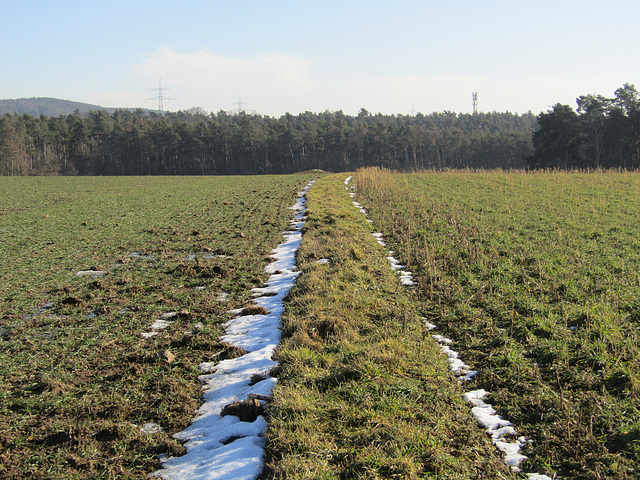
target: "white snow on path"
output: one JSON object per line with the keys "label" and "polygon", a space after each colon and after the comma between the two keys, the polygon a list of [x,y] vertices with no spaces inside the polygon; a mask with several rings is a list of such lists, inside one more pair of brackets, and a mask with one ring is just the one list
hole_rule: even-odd
{"label": "white snow on path", "polygon": [[[220,416],[223,407],[234,402],[247,399],[249,394],[269,395],[277,380],[267,375],[278,364],[270,357],[280,341],[280,317],[284,310],[283,301],[299,273],[295,267],[295,254],[302,240],[301,228],[304,223],[305,203],[304,196],[313,183],[312,181],[299,195],[295,205],[291,209],[296,211],[291,222],[292,230],[284,233],[285,241],[273,251],[274,261],[265,267],[265,271],[271,274],[266,287],[252,289],[257,296],[254,303],[267,308],[268,314],[246,315],[234,318],[226,323],[226,333],[221,339],[226,343],[243,348],[249,352],[241,357],[216,362],[205,362],[200,365],[202,371],[207,372],[199,377],[203,384],[204,402],[197,412],[197,416],[189,427],[173,436],[186,442],[187,453],[182,457],[162,458],[163,468],[152,475],[170,480],[253,480],[263,471],[266,422],[261,415],[254,422],[245,422],[232,415]],[[266,379],[250,385],[253,375],[260,375]]]}
{"label": "white snow on path", "polygon": [[[505,464],[511,467],[514,471],[519,472],[519,464],[528,458],[519,453],[521,447],[530,442],[523,436],[518,437],[515,442],[509,442],[505,437],[517,437],[516,432],[511,423],[500,418],[490,404],[484,402],[483,398],[489,393],[484,390],[476,390],[465,393],[465,400],[473,404],[472,413],[474,417],[486,430],[491,437],[494,444],[505,456]],[[440,343],[442,353],[446,355],[452,372],[458,379],[459,383],[470,381],[479,373],[460,360],[458,352],[450,348],[453,341],[441,335],[431,334],[432,338]],[[404,266],[399,264],[398,260],[393,257],[393,251],[387,251],[387,258],[393,270],[400,274],[400,280],[403,285],[414,286],[411,272],[403,271]],[[349,176],[345,179],[344,184],[351,198],[355,198],[354,185],[349,186],[353,177]],[[553,480],[545,475],[534,473],[527,473],[528,480]],[[378,244],[386,248],[382,232],[372,233]],[[353,203],[360,212],[366,215],[366,209],[352,199]],[[428,330],[432,330],[438,327],[424,320]]]}

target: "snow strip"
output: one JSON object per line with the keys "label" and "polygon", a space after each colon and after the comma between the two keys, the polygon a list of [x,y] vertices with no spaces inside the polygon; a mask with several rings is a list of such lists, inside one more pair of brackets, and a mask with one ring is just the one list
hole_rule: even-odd
{"label": "snow strip", "polygon": [[284,310],[283,301],[299,274],[295,266],[295,255],[302,238],[301,229],[304,222],[305,196],[313,181],[299,194],[293,209],[295,213],[291,222],[292,230],[283,234],[285,241],[276,248],[271,255],[274,261],[265,267],[265,271],[271,274],[266,287],[253,289],[259,296],[253,301],[267,309],[268,314],[237,316],[225,324],[227,333],[220,339],[229,344],[243,348],[249,352],[241,357],[222,361],[218,363],[204,362],[200,366],[205,373],[199,377],[204,385],[204,404],[197,410],[197,416],[189,427],[173,436],[178,439],[186,441],[187,452],[183,457],[162,458],[163,469],[152,474],[167,480],[243,480],[255,479],[262,472],[265,440],[264,435],[267,425],[265,419],[261,415],[253,422],[244,422],[232,415],[220,416],[222,408],[228,404],[248,398],[249,393],[268,396],[277,380],[269,377],[250,386],[251,378],[256,375],[266,376],[277,364],[271,357],[280,340],[280,317]]}
{"label": "snow strip", "polygon": [[505,463],[510,466],[516,471],[520,463],[526,459],[527,457],[519,453],[520,448],[527,443],[526,437],[521,436],[514,442],[505,441],[505,436],[516,436],[516,432],[511,423],[498,416],[492,406],[484,402],[483,398],[489,393],[481,389],[468,392],[464,395],[465,400],[473,404],[472,413],[474,417],[481,425],[485,427],[487,432],[492,438],[492,440],[496,447],[505,454]]}
{"label": "snow strip", "polygon": [[[494,444],[505,456],[505,464],[511,467],[513,471],[520,472],[519,464],[528,458],[519,453],[520,448],[530,442],[523,436],[518,437],[515,442],[509,442],[504,438],[508,436],[517,437],[516,432],[511,423],[500,418],[490,404],[484,402],[483,398],[489,393],[484,390],[475,390],[465,393],[465,400],[473,404],[472,413],[474,417],[486,430],[491,437]],[[472,380],[478,373],[462,361],[459,357],[459,353],[449,347],[453,341],[441,335],[431,334],[432,338],[440,343],[442,353],[447,356],[451,370],[461,384]],[[393,270],[399,273],[401,284],[409,286],[415,285],[411,272],[401,270],[406,267],[402,265],[393,256],[394,251],[387,251],[387,258]],[[352,177],[348,176],[344,183],[351,198],[355,198],[354,186],[350,184]],[[529,480],[553,480],[545,475],[534,473],[527,474]],[[386,247],[382,233],[378,232],[372,235],[380,245]],[[432,330],[438,327],[425,320],[425,325],[428,330]],[[366,211],[358,202],[352,202],[366,216]]]}

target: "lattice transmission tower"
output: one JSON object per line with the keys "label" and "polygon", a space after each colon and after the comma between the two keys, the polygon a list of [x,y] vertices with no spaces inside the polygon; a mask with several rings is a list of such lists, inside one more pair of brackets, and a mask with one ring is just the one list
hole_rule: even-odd
{"label": "lattice transmission tower", "polygon": [[478,96],[477,92],[473,92],[472,95],[472,105],[473,103],[472,111],[473,115],[476,115],[478,112]]}
{"label": "lattice transmission tower", "polygon": [[171,89],[167,89],[162,87],[161,77],[159,80],[159,88],[150,89],[150,91],[158,91],[158,96],[147,99],[148,100],[158,100],[158,111],[162,116],[164,109],[164,100],[176,100],[175,98],[169,97],[164,96],[164,91],[167,90],[171,91]]}
{"label": "lattice transmission tower", "polygon": [[243,102],[241,99],[241,96],[238,97],[238,102],[234,102],[234,105],[238,105],[237,112],[238,114],[245,111],[244,110],[243,105],[247,105],[247,102]]}

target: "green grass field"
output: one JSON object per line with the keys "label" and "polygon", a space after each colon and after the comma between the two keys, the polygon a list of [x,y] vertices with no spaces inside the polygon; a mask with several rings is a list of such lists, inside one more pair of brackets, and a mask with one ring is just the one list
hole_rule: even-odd
{"label": "green grass field", "polygon": [[[158,453],[177,455],[185,449],[170,436],[188,425],[201,401],[198,364],[238,354],[217,341],[228,310],[242,306],[250,299],[250,289],[265,281],[264,267],[272,250],[283,238],[297,193],[316,173],[290,176],[237,177],[0,178],[0,478],[143,478],[159,466]],[[167,314],[171,324],[146,339],[142,334],[154,333],[150,326]],[[145,433],[140,428],[151,421],[165,429],[160,433]],[[164,362],[156,354],[167,349],[176,357],[171,363]],[[226,302],[220,302],[222,292],[229,294]]]}
{"label": "green grass field", "polygon": [[524,453],[530,458],[524,469],[576,479],[631,479],[640,475],[640,358],[638,348],[640,309],[640,175],[634,173],[576,174],[554,173],[434,173],[399,175],[373,169],[356,174],[357,198],[388,239],[389,246],[414,275],[428,319],[453,340],[463,359],[481,372],[473,388],[484,388],[491,392],[491,403],[527,437],[535,442]]}
{"label": "green grass field", "polygon": [[[640,474],[640,364],[638,348],[640,313],[640,174],[481,173],[458,172],[401,174],[367,168],[354,174],[357,199],[368,210],[372,225],[352,204],[343,182],[347,174],[239,177],[0,178],[0,478],[144,478],[159,467],[158,454],[181,455],[185,448],[170,436],[188,426],[201,400],[198,364],[241,354],[218,341],[229,310],[250,304],[251,288],[263,284],[270,252],[283,238],[297,193],[312,178],[321,177],[308,192],[308,217],[297,259],[301,274],[286,301],[277,385],[269,405],[265,478],[368,478],[498,479],[516,478],[473,417],[463,392],[481,387],[491,392],[489,402],[533,443],[525,447],[523,470],[566,479],[634,479]],[[432,333],[449,336],[464,361],[480,372],[472,384],[458,385]],[[404,288],[386,260],[387,252],[371,234],[382,230],[389,249],[413,272],[416,287]],[[159,433],[141,428],[150,422],[163,428]],[[164,329],[150,327],[159,319],[170,322]],[[170,363],[159,356],[166,350],[176,356]],[[439,327],[433,333],[426,328],[425,319]]]}

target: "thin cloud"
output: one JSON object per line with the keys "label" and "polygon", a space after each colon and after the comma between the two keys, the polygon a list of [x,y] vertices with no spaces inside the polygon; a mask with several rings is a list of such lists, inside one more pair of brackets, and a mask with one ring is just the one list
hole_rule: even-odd
{"label": "thin cloud", "polygon": [[[149,84],[154,84],[160,76],[165,87],[172,89],[164,94],[176,97],[181,108],[200,106],[210,111],[235,109],[239,95],[246,104],[247,109],[270,115],[308,111],[342,110],[346,113],[356,113],[363,107],[373,112],[394,113],[409,113],[412,107],[424,111],[464,109],[469,100],[473,86],[486,78],[478,76],[444,75],[425,76],[411,75],[395,75],[344,82],[323,82],[311,76],[311,71],[314,64],[311,60],[279,54],[248,57],[232,57],[219,55],[209,50],[201,50],[193,52],[177,52],[169,48],[162,48],[146,57],[144,62],[134,67],[135,73],[146,78]],[[173,108],[173,103],[166,108]]]}
{"label": "thin cloud", "polygon": [[308,74],[312,61],[305,59],[297,58],[281,54],[276,54],[259,57],[229,57],[218,55],[208,50],[201,50],[189,53],[181,53],[168,48],[162,48],[147,57],[143,63],[134,67],[134,72],[154,82],[161,76],[164,85],[173,90],[166,94],[177,97],[180,105],[200,106],[208,110],[231,109],[239,96],[257,103],[251,108],[255,108],[259,105],[287,104],[287,97],[310,94],[316,86]]}
{"label": "thin cloud", "polygon": [[140,108],[157,109],[157,102],[148,101],[145,99],[154,95],[149,91],[146,98],[144,90],[110,90],[112,91],[91,92],[84,97],[85,102],[98,105],[105,107],[122,108]]}
{"label": "thin cloud", "polygon": [[[205,49],[192,52],[178,52],[169,48],[161,48],[146,57],[142,63],[133,68],[134,74],[143,78],[146,86],[152,88],[161,76],[166,97],[175,97],[177,102],[164,102],[167,110],[187,109],[196,105],[210,111],[237,109],[238,96],[242,98],[244,108],[268,115],[278,116],[287,112],[294,114],[308,110],[314,112],[341,110],[348,114],[356,114],[362,107],[373,113],[408,114],[412,111],[427,113],[437,111],[470,112],[472,108],[472,92],[478,92],[480,111],[510,111],[516,113],[531,111],[536,114],[545,111],[558,102],[574,105],[576,96],[594,92],[613,96],[613,91],[627,81],[622,73],[602,73],[591,75],[514,76],[510,78],[472,74],[391,75],[345,81],[322,81],[318,75],[332,65],[317,65],[310,59],[278,54],[259,56],[224,56]],[[105,96],[114,102],[118,92],[106,92]],[[123,92],[122,98],[133,101],[133,92]],[[157,92],[148,92],[147,97],[157,96]],[[147,108],[153,108],[151,102],[147,101]]]}

